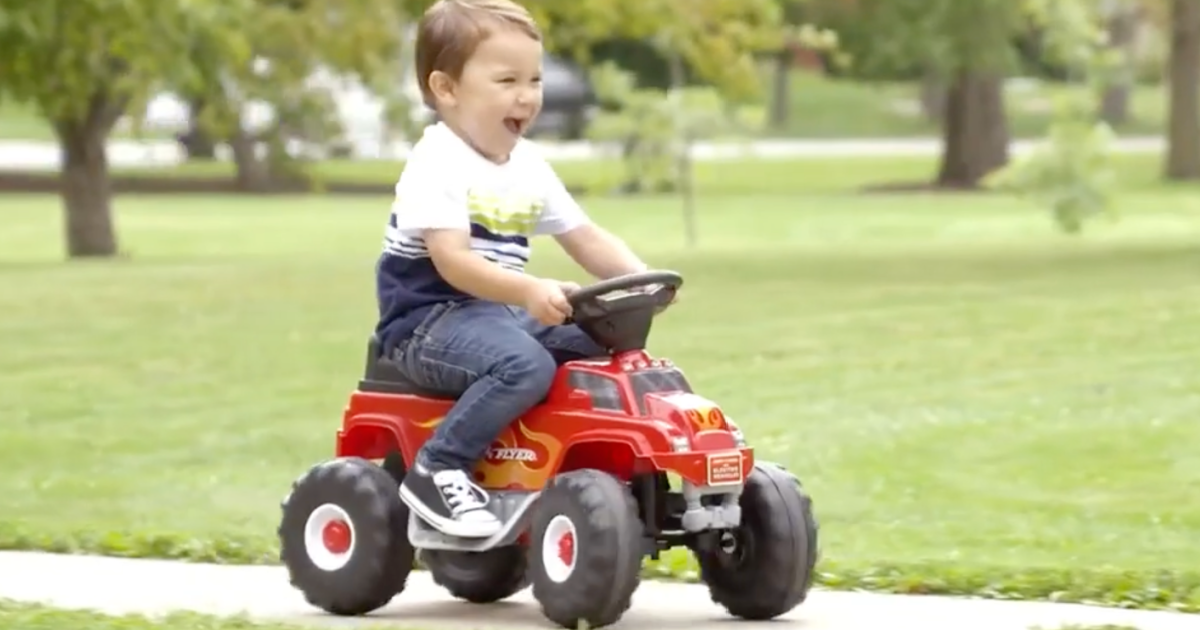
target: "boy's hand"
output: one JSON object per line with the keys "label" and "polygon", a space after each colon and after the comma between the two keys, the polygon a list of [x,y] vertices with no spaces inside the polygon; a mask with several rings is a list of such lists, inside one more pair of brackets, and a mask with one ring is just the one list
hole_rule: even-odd
{"label": "boy's hand", "polygon": [[524,300],[524,307],[540,323],[547,326],[560,325],[572,314],[572,309],[567,299],[563,284],[557,281],[539,279],[530,285]]}

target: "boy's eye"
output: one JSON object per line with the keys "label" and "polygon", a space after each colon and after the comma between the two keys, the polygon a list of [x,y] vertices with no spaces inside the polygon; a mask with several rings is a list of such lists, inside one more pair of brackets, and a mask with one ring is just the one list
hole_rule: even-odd
{"label": "boy's eye", "polygon": [[505,77],[500,79],[500,83],[510,84],[515,82],[517,80],[513,77]]}

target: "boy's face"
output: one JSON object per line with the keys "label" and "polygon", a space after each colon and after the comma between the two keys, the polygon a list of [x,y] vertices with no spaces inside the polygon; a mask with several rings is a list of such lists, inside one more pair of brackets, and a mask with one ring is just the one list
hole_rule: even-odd
{"label": "boy's face", "polygon": [[431,84],[438,95],[444,120],[465,135],[467,141],[488,158],[500,162],[505,161],[523,133],[529,129],[541,108],[543,96],[541,78],[543,48],[540,42],[515,29],[500,28],[479,44],[473,56],[468,60],[458,81],[443,75],[440,82],[431,77]]}

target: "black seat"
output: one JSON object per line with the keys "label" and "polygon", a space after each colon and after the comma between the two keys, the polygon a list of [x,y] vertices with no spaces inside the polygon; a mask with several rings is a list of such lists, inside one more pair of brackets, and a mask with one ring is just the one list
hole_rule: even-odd
{"label": "black seat", "polygon": [[456,400],[462,393],[425,388],[407,379],[398,368],[395,363],[382,355],[381,343],[377,336],[373,335],[369,340],[364,375],[358,386],[359,391],[403,395],[413,395],[427,398]]}

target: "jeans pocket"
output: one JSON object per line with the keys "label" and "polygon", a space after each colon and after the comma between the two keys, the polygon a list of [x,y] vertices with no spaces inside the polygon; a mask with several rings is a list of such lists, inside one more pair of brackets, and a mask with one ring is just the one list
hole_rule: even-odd
{"label": "jeans pocket", "polygon": [[419,352],[429,336],[430,331],[445,315],[451,311],[455,303],[451,302],[442,302],[432,306],[407,338],[399,342],[390,354],[391,359],[401,366],[412,366],[413,354]]}
{"label": "jeans pocket", "polygon": [[459,367],[454,360],[446,356],[444,325],[454,326],[451,316],[464,302],[441,302],[432,307],[414,331],[413,335],[398,347],[394,355],[395,361],[408,379],[423,386],[448,391],[461,391],[477,378],[477,374],[465,366]]}
{"label": "jeans pocket", "polygon": [[438,324],[463,303],[459,301],[442,302],[433,306],[415,329],[411,338],[415,345],[421,343],[435,331]]}

